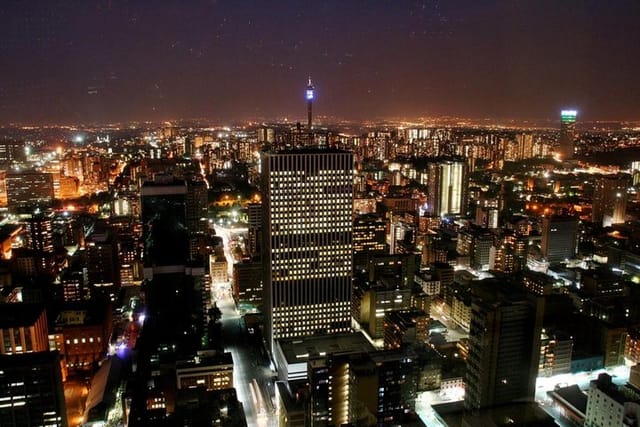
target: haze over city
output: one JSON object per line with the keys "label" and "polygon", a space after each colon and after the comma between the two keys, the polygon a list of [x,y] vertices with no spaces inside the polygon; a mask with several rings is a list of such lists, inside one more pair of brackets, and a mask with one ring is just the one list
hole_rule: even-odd
{"label": "haze over city", "polygon": [[192,0],[128,1],[124,0],[62,1],[5,1],[0,10],[0,123],[105,123],[119,121],[203,118],[213,120],[300,120],[299,82],[311,74],[317,86],[316,115],[346,119],[410,118],[448,116],[501,120],[556,120],[560,108],[579,108],[583,120],[637,120],[640,89],[635,82],[640,64],[637,48],[640,44],[640,4],[635,1],[473,1],[320,1],[316,2]]}

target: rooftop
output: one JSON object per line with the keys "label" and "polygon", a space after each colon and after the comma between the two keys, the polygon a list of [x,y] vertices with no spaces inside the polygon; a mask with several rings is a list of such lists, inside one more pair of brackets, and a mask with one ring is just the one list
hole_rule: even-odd
{"label": "rooftop", "polygon": [[42,305],[34,303],[0,303],[0,328],[15,328],[33,325],[44,311],[44,307]]}
{"label": "rooftop", "polygon": [[374,352],[375,349],[362,333],[354,333],[329,336],[312,337],[303,339],[289,339],[279,340],[278,343],[288,363],[300,363],[305,362],[311,358],[323,356],[330,354],[367,353]]}

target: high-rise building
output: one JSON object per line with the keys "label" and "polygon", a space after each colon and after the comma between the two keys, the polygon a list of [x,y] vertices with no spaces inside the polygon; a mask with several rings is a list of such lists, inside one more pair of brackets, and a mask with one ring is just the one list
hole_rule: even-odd
{"label": "high-rise building", "polygon": [[13,208],[19,207],[34,206],[50,203],[54,196],[53,176],[49,173],[31,172],[7,173],[6,178],[7,197],[9,206]]}
{"label": "high-rise building", "polygon": [[637,392],[632,387],[626,386],[618,386],[614,384],[611,376],[606,373],[600,373],[597,379],[591,381],[589,386],[586,412],[584,422],[584,426],[631,426],[637,423],[638,418],[640,415],[638,408],[640,399]]}
{"label": "high-rise building", "polygon": [[265,268],[265,310],[267,339],[273,348],[273,341],[279,339],[345,332],[350,330],[350,315],[352,264],[353,157],[351,153],[338,150],[307,149],[261,152],[263,202],[263,261]]}
{"label": "high-rise building", "polygon": [[247,207],[248,231],[248,251],[252,256],[260,254],[262,246],[262,207],[260,203],[250,203]]}
{"label": "high-rise building", "polygon": [[417,383],[417,373],[415,355],[399,350],[391,350],[367,353],[343,351],[308,360],[308,378],[311,388],[309,403],[309,426],[369,425],[407,425],[416,415],[412,413],[415,406]]}
{"label": "high-rise building", "polygon": [[92,295],[101,294],[107,297],[113,301],[117,298],[121,283],[120,276],[117,239],[109,228],[102,228],[100,229],[95,229],[87,239],[86,248],[88,279],[90,285],[92,289]]}
{"label": "high-rise building", "polygon": [[26,354],[0,355],[0,410],[0,425],[9,427],[28,426],[40,426],[67,427],[67,422],[62,377],[58,352],[41,351]]}
{"label": "high-rise building", "polygon": [[144,182],[141,188],[141,214],[145,232],[151,220],[155,217],[166,215],[172,216],[173,220],[185,226],[186,222],[186,201],[187,187],[184,181],[175,178],[171,175],[163,174],[156,174],[153,181]]}
{"label": "high-rise building", "polygon": [[428,164],[428,180],[427,209],[429,213],[440,216],[447,215],[464,215],[467,209],[468,185],[468,168],[466,162],[462,159],[449,159],[441,158]]}
{"label": "high-rise building", "polygon": [[184,225],[186,226],[190,233],[206,233],[208,229],[207,207],[208,199],[208,189],[205,181],[201,179],[192,179],[187,182],[187,188],[185,206],[186,223]]}
{"label": "high-rise building", "polygon": [[626,210],[628,195],[627,191],[630,181],[627,175],[615,175],[613,176],[604,176],[597,179],[594,187],[594,191],[592,207],[592,221],[606,227],[611,225],[625,222]]}
{"label": "high-rise building", "polygon": [[44,307],[38,304],[16,303],[0,304],[0,354],[15,354],[45,351],[49,351],[48,340],[48,328],[46,314]]}
{"label": "high-rise building", "polygon": [[28,245],[32,252],[38,271],[43,272],[53,272],[55,263],[54,258],[53,231],[53,215],[38,212],[30,216],[32,217],[27,220],[28,241]]}
{"label": "high-rise building", "polygon": [[558,148],[557,152],[562,160],[567,160],[573,158],[574,152],[574,141],[576,137],[576,126],[577,110],[562,110],[561,115],[560,134]]}
{"label": "high-rise building", "polygon": [[575,257],[577,246],[577,229],[578,223],[575,217],[567,216],[552,216],[550,217],[544,217],[542,221],[542,240],[541,249],[543,257],[549,262],[555,262],[564,261]]}
{"label": "high-rise building", "polygon": [[469,353],[467,365],[465,405],[467,409],[474,410],[482,409],[519,400],[533,400],[535,391],[535,385],[538,369],[544,302],[543,298],[526,293],[510,284],[484,280],[473,286],[469,343]]}
{"label": "high-rise building", "polygon": [[374,214],[363,214],[354,218],[353,233],[353,239],[354,261],[355,265],[367,265],[369,256],[378,255],[388,253],[388,246],[386,243],[386,222]]}

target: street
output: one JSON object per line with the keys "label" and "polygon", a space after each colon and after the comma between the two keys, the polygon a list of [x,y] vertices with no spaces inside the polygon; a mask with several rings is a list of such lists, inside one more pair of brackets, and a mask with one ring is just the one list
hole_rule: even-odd
{"label": "street", "polygon": [[84,405],[88,395],[88,388],[86,382],[81,379],[72,378],[68,378],[64,385],[64,392],[68,425],[71,427],[76,427],[83,424]]}
{"label": "street", "polygon": [[263,427],[277,427],[277,420],[273,403],[274,391],[272,380],[274,374],[271,370],[269,359],[261,352],[259,347],[250,341],[249,335],[242,324],[242,319],[236,312],[232,298],[227,296],[216,302],[222,313],[222,333],[226,351],[232,354],[234,365],[234,383],[239,399],[243,404],[248,424]]}

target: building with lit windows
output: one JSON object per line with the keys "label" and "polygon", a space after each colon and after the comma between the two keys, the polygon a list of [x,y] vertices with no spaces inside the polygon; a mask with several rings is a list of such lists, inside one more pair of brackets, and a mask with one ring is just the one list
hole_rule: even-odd
{"label": "building with lit windows", "polygon": [[65,303],[63,308],[55,314],[54,321],[55,332],[49,339],[55,345],[55,349],[60,351],[65,367],[70,371],[80,372],[91,371],[96,368],[107,352],[107,345],[112,332],[112,315],[109,305],[96,300],[92,302],[87,301],[70,303]]}
{"label": "building with lit windows", "polygon": [[31,353],[8,355],[0,355],[0,425],[4,427],[17,426],[38,426],[67,427],[67,421],[63,387],[59,361],[59,354],[55,351],[40,351]]}
{"label": "building with lit windows", "polygon": [[389,350],[370,353],[344,353],[329,355],[313,359],[308,361],[309,381],[311,388],[309,403],[310,426],[366,425],[419,425],[411,423],[415,418],[414,410],[418,376],[414,359],[402,351]]}
{"label": "building with lit windows", "polygon": [[385,349],[398,349],[404,346],[416,343],[422,344],[427,342],[429,335],[429,315],[422,311],[413,309],[414,310],[404,310],[390,311],[385,313],[384,322],[384,345]]}
{"label": "building with lit windows", "polygon": [[28,220],[27,227],[29,234],[29,247],[32,249],[48,253],[53,252],[53,239],[52,226],[53,214],[35,213]]}
{"label": "building with lit windows", "polygon": [[54,187],[52,174],[29,171],[23,172],[7,173],[6,178],[7,198],[9,207],[14,208],[33,206],[50,203],[54,196]]}
{"label": "building with lit windows", "polygon": [[307,149],[262,151],[261,158],[264,230],[263,260],[265,267],[265,298],[266,336],[273,349],[273,340],[345,332],[350,331],[350,315],[352,264],[353,154],[339,150]]}
{"label": "building with lit windows", "polygon": [[635,364],[640,363],[640,328],[630,328],[627,335],[625,345],[625,351],[624,355],[626,359]]}
{"label": "building with lit windows", "polygon": [[601,373],[596,380],[590,382],[584,425],[588,427],[605,426],[630,426],[637,425],[637,422],[640,417],[640,394],[635,390],[630,387],[618,386],[614,384],[611,376],[605,373]]}
{"label": "building with lit windows", "polygon": [[233,388],[233,362],[231,353],[217,353],[214,351],[200,351],[193,357],[188,359],[178,360],[176,363],[176,383],[178,389],[182,389],[194,387],[202,387],[208,390],[220,390]]}
{"label": "building with lit windows", "polygon": [[0,141],[0,162],[11,162],[13,161],[22,162],[26,160],[26,154],[27,152],[24,141],[12,141],[8,140],[6,141]]}
{"label": "building with lit windows", "polygon": [[468,166],[464,159],[446,158],[438,158],[428,164],[427,184],[428,188],[427,197],[427,209],[429,213],[440,216],[447,215],[464,215],[467,209],[468,191]]}
{"label": "building with lit windows", "polygon": [[557,375],[570,373],[571,368],[571,360],[573,345],[573,340],[571,337],[561,333],[556,333],[543,329],[541,336],[539,367],[538,376],[543,377],[549,377]]}
{"label": "building with lit windows", "polygon": [[46,313],[43,307],[38,304],[16,303],[0,304],[0,354],[13,354],[37,352],[49,350],[48,343],[48,331]]}
{"label": "building with lit windows", "polygon": [[35,256],[38,267],[41,271],[51,271],[54,263],[53,256],[54,249],[53,242],[52,224],[53,214],[44,214],[39,212],[31,215],[27,223],[29,248],[35,251]]}
{"label": "building with lit windows", "polygon": [[558,148],[557,152],[562,160],[567,160],[572,158],[574,154],[574,141],[576,137],[576,126],[577,110],[562,110],[561,113],[560,134]]}
{"label": "building with lit windows", "polygon": [[262,312],[263,292],[263,271],[261,263],[245,261],[233,264],[233,295],[238,307],[246,308],[250,310],[255,309]]}
{"label": "building with lit windows", "polygon": [[597,179],[595,183],[592,207],[592,220],[594,223],[601,224],[605,227],[625,222],[627,201],[628,199],[627,189],[630,184],[630,178],[626,175],[616,175],[612,176],[604,176]]}
{"label": "building with lit windows", "polygon": [[355,265],[366,265],[368,261],[368,257],[372,255],[381,255],[389,251],[386,241],[386,222],[374,214],[365,214],[359,215],[354,219],[353,232],[353,239],[354,261]]}

